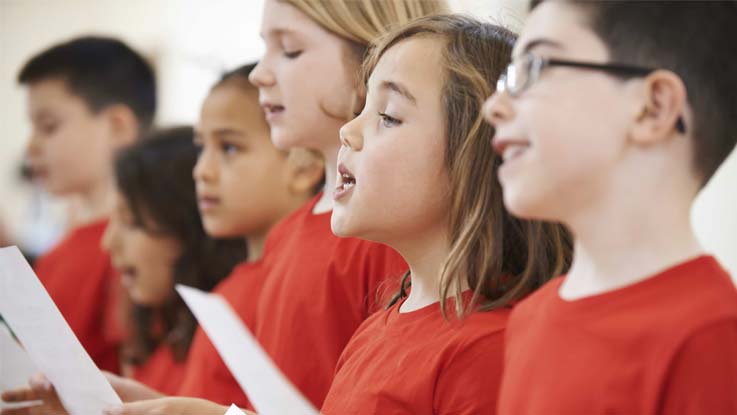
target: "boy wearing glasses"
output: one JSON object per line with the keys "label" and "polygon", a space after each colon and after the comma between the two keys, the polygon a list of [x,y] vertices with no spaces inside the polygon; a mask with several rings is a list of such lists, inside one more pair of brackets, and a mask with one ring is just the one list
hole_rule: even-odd
{"label": "boy wearing glasses", "polygon": [[737,35],[737,2],[581,2],[533,0],[532,11],[515,48],[513,62],[484,109],[488,120],[497,128],[493,145],[504,161],[499,173],[507,209],[522,217],[564,222],[576,236],[574,261],[568,275],[552,281],[520,304],[512,314],[507,329],[505,373],[500,394],[500,414],[624,413],[629,414],[737,414],[737,292],[728,274],[712,256],[704,254],[689,224],[692,200],[734,148],[737,136],[737,59],[732,47]]}

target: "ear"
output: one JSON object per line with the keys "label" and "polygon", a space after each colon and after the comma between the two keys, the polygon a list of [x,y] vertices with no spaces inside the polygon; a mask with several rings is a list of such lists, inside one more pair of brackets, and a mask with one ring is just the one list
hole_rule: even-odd
{"label": "ear", "polygon": [[139,132],[139,123],[137,118],[133,111],[128,106],[120,104],[115,104],[105,109],[105,117],[108,124],[109,131],[112,142],[113,148],[119,148],[127,146],[133,143],[138,138]]}
{"label": "ear", "polygon": [[687,95],[685,85],[679,76],[669,70],[656,70],[645,78],[641,91],[641,101],[639,111],[631,131],[631,136],[634,142],[645,145],[653,144],[668,139],[674,135],[681,134],[676,127],[679,119],[684,120],[686,111]]}
{"label": "ear", "polygon": [[324,162],[321,157],[308,150],[300,149],[295,149],[290,151],[287,162],[288,166],[288,188],[293,195],[312,195],[313,191],[318,184],[323,181],[325,172],[324,167]]}

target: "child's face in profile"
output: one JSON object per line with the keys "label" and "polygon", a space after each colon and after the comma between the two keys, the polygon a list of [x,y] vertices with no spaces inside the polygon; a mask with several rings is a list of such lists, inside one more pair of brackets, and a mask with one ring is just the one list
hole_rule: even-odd
{"label": "child's face in profile", "polygon": [[84,100],[70,93],[62,79],[46,79],[31,84],[28,88],[28,114],[32,124],[32,131],[27,150],[34,177],[51,193],[61,195],[86,192],[97,183],[109,180],[112,154],[114,150],[109,139],[108,125],[102,112],[98,114],[92,112]]}
{"label": "child's face in profile", "polygon": [[[400,242],[409,235],[420,237],[444,230],[447,225],[445,220],[449,206],[449,181],[444,161],[446,142],[445,114],[441,97],[441,89],[444,81],[443,66],[441,62],[441,41],[435,38],[419,36],[402,41],[388,49],[379,61],[369,80],[366,103],[360,115],[341,129],[342,146],[338,156],[339,167],[335,203],[331,220],[333,232],[340,236],[354,236],[387,243]],[[422,70],[418,70],[417,62],[423,62]]]}
{"label": "child's face in profile", "polygon": [[[628,150],[626,145],[629,126],[636,115],[632,98],[635,94],[633,85],[637,80],[621,81],[603,72],[582,70],[568,67],[549,67],[540,73],[540,77],[514,98],[505,92],[493,95],[485,104],[485,117],[496,127],[495,148],[505,160],[499,171],[499,178],[503,186],[505,203],[508,209],[518,216],[566,222],[572,212],[579,212],[600,203],[613,203],[602,195],[604,191],[611,188],[612,173],[615,169],[626,169],[621,160]],[[607,49],[600,39],[587,27],[582,15],[572,5],[556,1],[548,1],[534,9],[527,21],[513,52],[513,62],[520,62],[520,57],[528,53],[547,58],[600,63],[610,62]]]}
{"label": "child's face in profile", "polygon": [[154,232],[156,228],[156,223],[147,223],[145,227],[135,223],[129,205],[122,195],[118,194],[116,198],[115,208],[111,216],[103,238],[103,245],[110,253],[113,265],[120,276],[123,285],[134,303],[146,306],[160,306],[173,294],[174,265],[180,253],[179,241],[175,238]]}
{"label": "child's face in profile", "polygon": [[359,62],[351,60],[346,41],[326,30],[296,8],[284,2],[276,0],[266,0],[264,8],[261,29],[266,49],[265,54],[250,76],[251,80],[259,89],[261,103],[271,130],[271,136],[275,145],[284,150],[299,147],[322,151],[334,150],[339,144],[335,133],[346,120],[351,109],[351,97]]}
{"label": "child's face in profile", "polygon": [[279,203],[287,197],[289,190],[287,154],[277,149],[270,141],[269,130],[259,106],[257,92],[244,79],[228,81],[214,88],[204,102],[196,132],[196,142],[203,148],[194,169],[199,209],[205,229],[209,235],[216,237],[233,237],[266,232],[279,218],[282,212]]}

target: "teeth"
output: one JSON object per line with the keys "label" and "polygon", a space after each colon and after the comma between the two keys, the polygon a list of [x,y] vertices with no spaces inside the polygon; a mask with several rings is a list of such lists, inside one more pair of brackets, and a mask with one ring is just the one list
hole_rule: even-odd
{"label": "teeth", "polygon": [[527,145],[509,145],[503,150],[502,157],[503,161],[508,161],[515,158],[519,156],[526,151],[529,146]]}

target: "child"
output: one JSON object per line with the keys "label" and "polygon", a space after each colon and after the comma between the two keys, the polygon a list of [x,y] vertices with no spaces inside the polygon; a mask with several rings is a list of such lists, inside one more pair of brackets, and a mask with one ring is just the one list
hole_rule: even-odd
{"label": "child", "polygon": [[[386,301],[378,294],[406,271],[406,264],[396,252],[384,245],[350,238],[340,239],[330,231],[331,193],[336,181],[337,155],[340,145],[338,130],[350,117],[353,101],[357,94],[359,65],[368,44],[391,26],[400,25],[420,16],[446,11],[448,6],[443,1],[373,1],[349,2],[292,0],[288,1],[266,0],[262,22],[262,30],[267,52],[249,77],[259,89],[259,97],[271,130],[272,141],[279,148],[308,148],[320,152],[325,160],[326,184],[327,191],[318,195],[273,228],[266,245],[275,247],[270,255],[256,306],[256,317],[251,331],[285,376],[317,407],[321,406],[333,378],[336,363],[343,349],[358,326]],[[109,414],[189,413],[198,415],[221,414],[227,409],[207,401],[186,399],[163,399],[129,404],[110,410]]]}
{"label": "child", "polygon": [[[489,142],[494,129],[484,124],[480,109],[509,60],[515,36],[505,29],[460,16],[446,15],[420,19],[389,34],[371,53],[366,61],[367,97],[362,113],[341,129],[341,143],[332,227],[336,235],[366,238],[386,243],[399,251],[409,264],[408,282],[391,305],[362,324],[342,354],[334,381],[321,412],[325,414],[409,413],[414,414],[489,414],[495,411],[503,357],[503,332],[511,304],[563,270],[569,259],[569,240],[561,226],[514,219],[503,208],[501,190],[495,174],[499,162]],[[417,61],[425,62],[426,69],[418,70]]]}
{"label": "child", "polygon": [[[248,82],[248,75],[255,65],[250,64],[228,73],[214,86],[203,104],[195,140],[201,150],[194,172],[199,210],[205,230],[211,236],[224,238],[243,237],[249,247],[246,261],[237,266],[229,276],[214,288],[213,292],[222,295],[227,299],[248,327],[253,325],[256,302],[271,252],[275,250],[266,241],[268,232],[274,223],[312,198],[322,182],[324,169],[322,159],[308,150],[296,149],[286,152],[276,149],[270,141],[269,129],[258,103],[258,91]],[[246,397],[203,331],[199,328],[194,335],[178,395],[202,398],[228,405],[234,401],[247,406]],[[153,403],[157,404],[203,402],[215,406],[221,415],[226,411],[206,401],[181,398],[152,399],[164,397],[161,391],[130,380],[108,375],[113,387],[125,402],[138,401],[135,405]],[[41,398],[45,400],[50,411],[60,410],[54,391],[35,386],[33,391],[7,394],[3,397],[10,400]],[[166,409],[164,413],[179,413],[179,409]],[[199,415],[201,411],[194,407],[192,413]]]}
{"label": "child", "polygon": [[185,362],[197,325],[193,316],[174,290],[174,285],[179,283],[209,291],[232,270],[234,266],[245,258],[246,250],[243,240],[213,240],[205,234],[199,214],[192,171],[198,156],[198,149],[193,142],[193,130],[188,126],[155,132],[131,147],[125,149],[116,157],[115,170],[118,194],[116,205],[102,242],[110,252],[113,264],[119,274],[132,302],[132,321],[128,352],[123,359],[132,366],[131,377],[163,393],[173,394],[178,391],[185,369]]}
{"label": "child", "polygon": [[486,117],[496,128],[495,147],[505,160],[499,171],[506,207],[520,217],[561,221],[570,227],[576,237],[574,261],[567,276],[555,280],[520,304],[511,316],[506,339],[505,373],[500,394],[500,412],[506,414],[560,413],[715,414],[737,413],[737,292],[728,275],[713,257],[704,254],[690,226],[690,208],[696,195],[735,146],[737,126],[737,63],[733,43],[737,36],[737,2],[700,3],[535,1],[500,90],[487,104]]}
{"label": "child", "polygon": [[34,176],[53,194],[59,196],[77,196],[80,201],[76,216],[86,223],[73,229],[55,248],[37,260],[35,271],[72,329],[95,363],[103,370],[119,371],[118,349],[122,336],[115,310],[117,287],[109,257],[99,246],[112,205],[113,189],[112,157],[115,150],[132,142],[152,123],[156,102],[154,77],[151,67],[134,51],[118,40],[98,37],[82,37],[54,46],[33,57],[19,72],[18,82],[28,87],[28,114],[33,126],[28,152]]}
{"label": "child", "polygon": [[[197,135],[197,142],[203,149],[194,172],[201,214],[208,234],[220,237],[245,237],[249,248],[247,262],[241,265],[213,291],[226,297],[248,328],[254,326],[255,308],[266,267],[266,236],[274,224],[308,201],[322,185],[324,167],[321,157],[306,150],[296,149],[287,153],[276,149],[270,141],[269,128],[259,107],[257,90],[247,79],[256,64],[249,64],[227,74],[212,89],[203,105]],[[246,407],[247,398],[203,330],[197,331],[181,389],[177,395],[202,398],[228,405],[233,402]]]}

